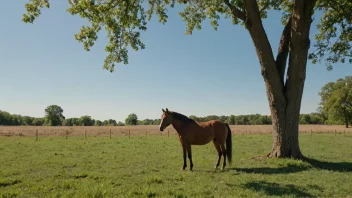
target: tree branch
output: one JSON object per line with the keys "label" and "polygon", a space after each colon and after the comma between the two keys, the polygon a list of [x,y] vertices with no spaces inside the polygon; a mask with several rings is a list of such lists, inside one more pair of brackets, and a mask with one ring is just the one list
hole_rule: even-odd
{"label": "tree branch", "polygon": [[266,9],[268,8],[270,4],[268,3],[270,3],[269,0],[267,0],[265,5],[261,8],[259,12],[261,13]]}
{"label": "tree branch", "polygon": [[[272,49],[268,38],[262,23],[258,6],[256,0],[245,0],[244,3],[245,3],[246,19],[245,23],[246,27],[250,34],[255,47],[258,58],[261,66],[261,70],[267,89],[267,94],[269,98],[269,101],[271,108],[275,106],[276,109],[282,109],[286,104],[286,100],[283,91],[284,86],[283,82],[280,78],[279,72],[276,67],[276,64]],[[276,111],[275,108],[271,110]]]}
{"label": "tree branch", "polygon": [[246,19],[246,17],[245,13],[240,10],[230,3],[229,0],[224,0],[224,2],[231,10],[234,16],[235,16],[243,21],[247,20]]}
{"label": "tree branch", "polygon": [[285,27],[282,33],[282,35],[280,41],[278,52],[276,59],[276,67],[279,73],[279,74],[283,84],[284,80],[284,78],[286,66],[289,50],[290,37],[291,27],[291,16]]}

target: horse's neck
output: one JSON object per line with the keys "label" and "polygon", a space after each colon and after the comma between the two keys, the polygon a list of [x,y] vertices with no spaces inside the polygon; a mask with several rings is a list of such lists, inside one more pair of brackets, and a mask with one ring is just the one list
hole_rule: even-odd
{"label": "horse's neck", "polygon": [[174,120],[172,123],[172,125],[179,135],[180,134],[182,133],[182,129],[188,124],[182,122],[178,120]]}

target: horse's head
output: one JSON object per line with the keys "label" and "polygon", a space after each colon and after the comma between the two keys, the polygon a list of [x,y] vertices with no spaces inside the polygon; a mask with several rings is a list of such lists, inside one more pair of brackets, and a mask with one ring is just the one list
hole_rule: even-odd
{"label": "horse's head", "polygon": [[171,124],[172,118],[171,112],[166,108],[166,110],[162,109],[163,113],[161,117],[160,127],[160,131],[162,131]]}

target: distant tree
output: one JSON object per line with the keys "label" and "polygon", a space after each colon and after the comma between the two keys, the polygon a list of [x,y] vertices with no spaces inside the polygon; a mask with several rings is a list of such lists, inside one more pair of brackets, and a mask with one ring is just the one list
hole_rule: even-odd
{"label": "distant tree", "polygon": [[22,121],[24,125],[29,125],[27,126],[32,125],[32,123],[34,119],[33,117],[27,116],[20,116],[22,117]]}
{"label": "distant tree", "polygon": [[226,121],[228,117],[223,115],[221,116],[219,116],[219,120],[222,122],[225,122]]}
{"label": "distant tree", "polygon": [[124,126],[125,124],[120,121],[117,123],[117,126]]}
{"label": "distant tree", "polygon": [[86,116],[81,116],[79,119],[80,126],[93,126],[94,123],[91,117],[92,116],[84,115]]}
{"label": "distant tree", "polygon": [[44,123],[44,118],[37,118],[33,119],[33,120],[31,125],[36,126],[42,126]]}
{"label": "distant tree", "polygon": [[219,120],[219,117],[215,115],[210,115],[205,117],[207,118],[205,119],[206,121],[215,120]]}
{"label": "distant tree", "polygon": [[137,115],[133,113],[132,113],[130,114],[129,114],[127,118],[125,120],[126,125],[137,125],[138,119]]}
{"label": "distant tree", "polygon": [[311,113],[310,116],[311,124],[324,124],[324,118],[321,113]]}
{"label": "distant tree", "polygon": [[112,119],[109,119],[108,121],[108,125],[111,126],[116,126],[117,124],[116,120]]}
{"label": "distant tree", "polygon": [[60,106],[56,105],[49,105],[45,110],[45,123],[43,124],[50,126],[57,126],[62,125],[62,123],[65,118],[63,115],[63,110]]}
{"label": "distant tree", "polygon": [[12,115],[9,113],[5,111],[0,111],[0,125],[13,125],[12,119]]}
{"label": "distant tree", "polygon": [[25,125],[22,119],[22,116],[15,114],[14,113],[11,117],[12,119],[12,125],[17,125],[15,126],[21,125]]}
{"label": "distant tree", "polygon": [[94,126],[102,126],[103,123],[99,120],[95,120]]}
{"label": "distant tree", "polygon": [[159,125],[161,121],[160,119],[154,119],[153,121],[153,125]]}
{"label": "distant tree", "polygon": [[104,120],[102,124],[102,126],[108,126],[109,125],[109,121],[108,120]]}
{"label": "distant tree", "polygon": [[80,120],[79,118],[72,118],[72,126],[80,126],[81,125]]}
{"label": "distant tree", "polygon": [[334,122],[341,123],[341,122],[345,123],[346,128],[348,128],[349,124],[352,120],[352,76],[346,76],[345,78],[341,78],[334,82],[330,82],[323,86],[321,92],[318,93],[321,97],[320,107],[321,113],[327,116],[328,118],[327,122],[330,123]]}
{"label": "distant tree", "polygon": [[225,122],[230,125],[234,125],[235,123],[235,117],[236,116],[233,115],[229,116]]}
{"label": "distant tree", "polygon": [[272,124],[271,121],[267,115],[263,116],[263,115],[259,117],[257,121],[257,124],[260,125],[268,125]]}
{"label": "distant tree", "polygon": [[153,120],[149,119],[143,119],[145,120],[141,121],[141,125],[152,125],[153,124]]}
{"label": "distant tree", "polygon": [[311,124],[311,118],[309,114],[304,114],[300,115],[300,124]]}

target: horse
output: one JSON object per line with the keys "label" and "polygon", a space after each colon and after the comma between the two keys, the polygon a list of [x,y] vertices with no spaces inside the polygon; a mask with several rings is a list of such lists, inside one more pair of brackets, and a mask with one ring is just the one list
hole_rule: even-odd
{"label": "horse", "polygon": [[220,121],[216,120],[212,120],[205,122],[197,122],[180,113],[169,111],[167,107],[166,110],[162,109],[163,113],[161,117],[161,122],[159,128],[162,133],[169,125],[172,125],[178,134],[179,140],[181,144],[183,152],[183,167],[180,169],[183,171],[186,169],[187,165],[186,153],[188,153],[188,157],[190,162],[190,172],[193,168],[192,154],[191,145],[205,145],[212,141],[217,151],[218,155],[218,159],[216,163],[214,168],[216,169],[220,166],[221,156],[223,156],[223,161],[222,170],[225,169],[226,163],[226,156],[230,166],[232,162],[232,136],[231,131],[229,125]]}

